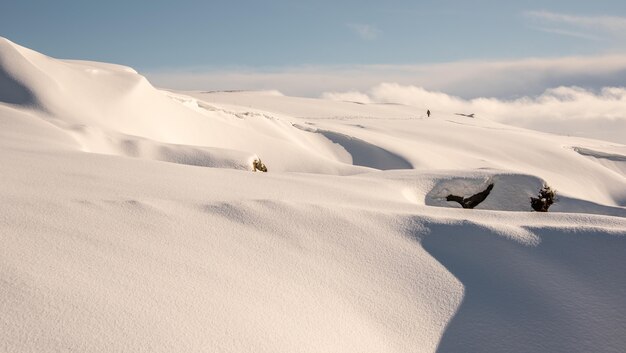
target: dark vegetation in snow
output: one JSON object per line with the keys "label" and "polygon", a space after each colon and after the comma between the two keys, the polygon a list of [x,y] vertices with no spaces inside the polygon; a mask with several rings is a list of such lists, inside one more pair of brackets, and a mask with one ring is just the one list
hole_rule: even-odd
{"label": "dark vegetation in snow", "polygon": [[552,189],[549,186],[545,185],[539,191],[538,197],[531,197],[531,206],[535,211],[540,212],[547,212],[550,206],[555,202],[556,198],[556,191]]}
{"label": "dark vegetation in snow", "polygon": [[473,195],[469,197],[464,197],[450,194],[446,198],[447,201],[454,201],[459,203],[463,208],[467,208],[471,209],[475,207],[485,200],[493,188],[494,184],[493,183],[488,185],[488,187],[483,191]]}

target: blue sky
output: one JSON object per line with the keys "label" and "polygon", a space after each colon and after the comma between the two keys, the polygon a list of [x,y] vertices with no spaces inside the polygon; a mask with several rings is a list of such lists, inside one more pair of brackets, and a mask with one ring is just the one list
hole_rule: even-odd
{"label": "blue sky", "polygon": [[[22,45],[54,57],[103,61],[131,66],[157,81],[180,88],[197,89],[204,86],[200,79],[190,79],[190,74],[243,73],[283,73],[297,70],[330,72],[358,67],[360,75],[368,75],[367,67],[375,66],[381,81],[386,74],[379,67],[401,67],[473,62],[518,62],[532,58],[552,59],[626,54],[626,2],[605,0],[589,1],[387,1],[289,1],[158,1],[52,1],[8,0],[0,4],[0,35]],[[417,78],[415,84],[428,87],[428,81]],[[272,78],[266,74],[266,86],[270,87]],[[204,77],[215,82],[216,77],[209,75]],[[351,88],[348,83],[338,89]]]}

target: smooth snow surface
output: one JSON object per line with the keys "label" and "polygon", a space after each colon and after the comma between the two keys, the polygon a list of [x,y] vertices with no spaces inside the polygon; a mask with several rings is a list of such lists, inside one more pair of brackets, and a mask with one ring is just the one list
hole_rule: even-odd
{"label": "smooth snow surface", "polygon": [[[178,92],[158,90],[131,68],[108,64],[53,59],[0,38],[0,352],[556,352],[623,352],[626,346],[626,146],[608,142],[548,134],[455,115],[421,118],[424,114],[404,105],[366,104],[289,97],[273,92]],[[529,198],[545,183],[557,190],[559,201],[546,213],[531,212]],[[491,183],[495,186],[486,200],[471,211],[444,199],[450,193],[469,197]],[[270,172],[252,173],[252,159],[261,158]]]}

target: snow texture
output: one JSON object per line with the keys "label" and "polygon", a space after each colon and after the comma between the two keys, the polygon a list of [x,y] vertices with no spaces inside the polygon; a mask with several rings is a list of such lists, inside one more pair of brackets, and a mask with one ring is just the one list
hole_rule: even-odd
{"label": "snow texture", "polygon": [[[623,352],[626,345],[626,179],[624,164],[626,146],[602,141],[542,133],[452,114],[425,119],[410,106],[285,97],[275,92],[177,92],[158,90],[133,69],[112,64],[54,59],[0,38],[0,352],[606,352]],[[559,200],[547,213],[531,212],[530,199],[545,182],[557,191]],[[488,198],[474,209],[461,209],[458,203],[445,201],[446,194],[471,195],[494,183]],[[270,172],[252,173],[252,160],[261,158]]]}

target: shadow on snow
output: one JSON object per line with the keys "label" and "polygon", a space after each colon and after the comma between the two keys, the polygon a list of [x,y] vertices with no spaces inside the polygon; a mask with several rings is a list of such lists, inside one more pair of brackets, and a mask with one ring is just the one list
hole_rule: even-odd
{"label": "shadow on snow", "polygon": [[465,289],[463,301],[443,334],[437,352],[587,352],[591,351],[618,352],[626,346],[626,336],[623,331],[626,322],[626,237],[595,231],[570,232],[559,229],[532,229],[542,239],[537,246],[525,245],[496,234],[480,226],[465,223],[458,225],[431,225],[429,234],[425,236],[416,235],[424,248],[462,282]]}

